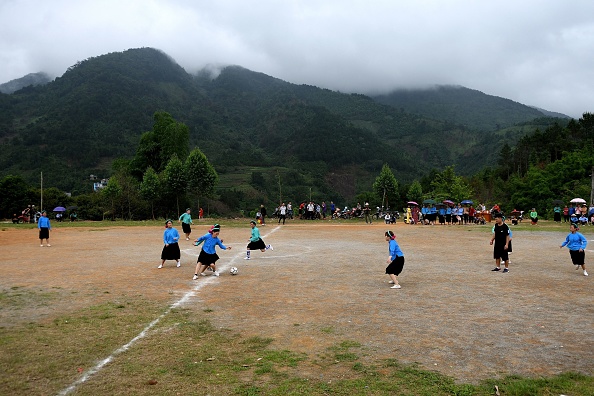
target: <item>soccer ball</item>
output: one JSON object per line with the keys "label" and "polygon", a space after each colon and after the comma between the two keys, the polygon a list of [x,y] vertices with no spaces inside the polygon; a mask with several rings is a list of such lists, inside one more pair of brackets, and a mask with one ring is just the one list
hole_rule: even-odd
{"label": "soccer ball", "polygon": [[232,267],[229,272],[230,272],[231,275],[236,275],[238,272],[238,268],[234,267]]}

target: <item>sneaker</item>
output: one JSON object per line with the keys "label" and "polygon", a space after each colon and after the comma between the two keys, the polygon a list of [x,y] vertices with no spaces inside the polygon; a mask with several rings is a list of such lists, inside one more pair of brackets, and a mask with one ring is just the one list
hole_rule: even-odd
{"label": "sneaker", "polygon": [[270,245],[270,250],[273,251],[274,249],[272,245]]}
{"label": "sneaker", "polygon": [[508,267],[507,269],[506,267],[503,271],[503,273],[508,273],[509,271]]}
{"label": "sneaker", "polygon": [[175,265],[179,268],[181,265],[180,261],[177,261],[177,265]]}
{"label": "sneaker", "polygon": [[252,258],[248,257],[245,257],[244,260],[249,260]]}
{"label": "sneaker", "polygon": [[214,276],[219,277],[220,275],[218,271],[214,271],[213,274]]}
{"label": "sneaker", "polygon": [[395,284],[395,285],[390,288],[393,289],[400,289],[401,287],[401,285],[397,284]]}
{"label": "sneaker", "polygon": [[583,274],[584,276],[588,276],[588,272],[585,270],[584,269]]}
{"label": "sneaker", "polygon": [[197,280],[198,279],[198,275],[196,274],[195,273],[192,279],[195,280]]}
{"label": "sneaker", "polygon": [[394,284],[394,282],[395,281],[391,280],[387,283],[392,284]]}
{"label": "sneaker", "polygon": [[495,267],[495,268],[490,271],[500,271],[500,267]]}
{"label": "sneaker", "polygon": [[161,264],[156,268],[161,269],[163,266],[163,264]]}
{"label": "sneaker", "polygon": [[[45,245],[41,244],[40,243],[40,247],[43,247]],[[576,267],[576,269],[577,269],[577,268]]]}
{"label": "sneaker", "polygon": [[186,240],[190,240],[190,238],[186,238]]}

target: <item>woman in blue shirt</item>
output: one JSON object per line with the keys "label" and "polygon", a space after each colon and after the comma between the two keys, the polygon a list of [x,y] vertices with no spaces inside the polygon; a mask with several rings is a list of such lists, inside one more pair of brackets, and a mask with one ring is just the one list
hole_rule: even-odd
{"label": "woman in blue shirt", "polygon": [[45,210],[41,212],[41,216],[38,221],[39,236],[40,242],[40,247],[43,247],[43,239],[47,240],[46,241],[46,245],[49,247],[51,246],[49,242],[49,235],[51,228],[50,220],[49,219]]}
{"label": "woman in blue shirt", "polygon": [[217,223],[210,232],[200,237],[195,241],[199,244],[204,242],[204,244],[198,258],[194,276],[193,275],[193,280],[198,279],[198,274],[205,276],[204,272],[209,265],[213,270],[213,275],[218,277],[219,273],[216,269],[216,262],[219,258],[215,249],[217,245],[224,250],[231,250],[231,247],[223,246],[222,240],[218,238],[220,231],[220,227]]}
{"label": "woman in blue shirt", "polygon": [[395,234],[391,231],[385,231],[385,240],[389,242],[389,256],[387,260],[388,265],[385,273],[389,275],[391,279],[390,284],[393,284],[392,289],[400,289],[401,287],[398,281],[397,276],[402,272],[404,264],[404,255],[395,239]]}
{"label": "woman in blue shirt", "polygon": [[588,276],[588,274],[585,265],[585,248],[587,245],[587,240],[581,233],[577,232],[579,228],[577,224],[572,223],[570,226],[570,232],[567,236],[565,240],[560,246],[560,248],[567,246],[570,252],[570,256],[574,265],[576,265],[576,270],[582,267],[584,276]]}
{"label": "woman in blue shirt", "polygon": [[180,268],[180,260],[181,254],[178,243],[179,239],[179,234],[177,230],[172,226],[172,220],[167,220],[165,226],[166,228],[164,232],[163,237],[164,246],[162,251],[161,256],[162,263],[157,267],[160,269],[162,268],[166,260],[176,260],[176,266]]}

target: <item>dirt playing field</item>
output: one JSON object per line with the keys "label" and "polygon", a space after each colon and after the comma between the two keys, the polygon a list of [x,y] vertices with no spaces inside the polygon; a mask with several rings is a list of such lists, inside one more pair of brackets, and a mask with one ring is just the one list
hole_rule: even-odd
{"label": "dirt playing field", "polygon": [[[0,326],[7,327],[51,319],[58,315],[125,295],[162,302],[163,312],[195,287],[197,292],[184,306],[195,310],[213,309],[211,320],[215,326],[231,329],[246,336],[273,337],[273,347],[315,356],[340,339],[361,342],[365,360],[394,358],[404,363],[418,362],[421,367],[446,374],[460,381],[471,382],[512,374],[539,376],[571,371],[594,375],[594,264],[589,278],[573,268],[567,249],[559,249],[567,231],[538,231],[525,227],[514,232],[511,271],[507,274],[490,272],[494,265],[490,243],[490,226],[391,226],[407,259],[400,279],[402,290],[391,289],[384,271],[388,254],[384,235],[387,225],[295,221],[280,227],[272,223],[260,229],[263,239],[274,246],[274,251],[252,252],[252,261],[243,260],[251,228],[226,227],[223,220],[221,237],[233,250],[219,252],[221,277],[208,276],[192,281],[198,249],[189,241],[181,240],[182,266],[176,269],[172,260],[158,270],[163,227],[63,228],[54,225],[50,241],[53,247],[40,247],[36,230],[5,228],[0,234],[0,292],[18,288],[35,294],[52,293],[51,304],[37,304],[33,298],[24,308],[0,304]],[[193,238],[206,232],[208,224],[194,226]],[[240,268],[237,277],[227,274],[231,265]],[[593,250],[586,250],[586,263],[592,263]],[[319,376],[313,371],[301,373],[305,377]],[[593,232],[583,231],[591,241]]]}

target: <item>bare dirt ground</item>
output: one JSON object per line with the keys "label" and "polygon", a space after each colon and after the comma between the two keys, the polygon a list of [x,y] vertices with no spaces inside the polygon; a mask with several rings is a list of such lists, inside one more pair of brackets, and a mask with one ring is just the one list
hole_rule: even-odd
{"label": "bare dirt ground", "polygon": [[[224,221],[221,236],[234,250],[220,252],[221,278],[210,276],[191,281],[198,250],[190,241],[181,241],[182,267],[177,269],[171,261],[162,269],[157,269],[162,244],[160,227],[55,228],[51,236],[52,247],[39,247],[36,230],[5,228],[0,233],[0,291],[27,293],[31,297],[24,308],[0,301],[0,326],[8,327],[49,319],[79,308],[127,296],[162,301],[164,309],[203,282],[186,307],[197,310],[212,309],[211,323],[246,335],[274,338],[273,347],[317,356],[340,339],[362,343],[363,360],[394,358],[404,363],[417,362],[423,368],[438,371],[467,383],[510,374],[537,376],[573,371],[594,375],[594,266],[590,266],[592,276],[586,277],[572,265],[567,249],[558,249],[568,232],[515,230],[509,275],[491,272],[494,262],[489,244],[491,226],[392,226],[406,259],[400,290],[390,289],[385,271],[387,253],[384,224],[340,224],[298,221],[279,227],[273,223],[259,229],[265,241],[274,245],[274,251],[252,252],[252,261],[243,260],[250,229],[225,227]],[[197,225],[192,236],[197,237],[206,231],[207,225]],[[232,266],[239,267],[239,275],[232,276],[226,271]],[[586,263],[592,263],[593,250],[586,251]],[[313,370],[303,376],[317,376]],[[587,229],[586,237],[593,240]]]}

